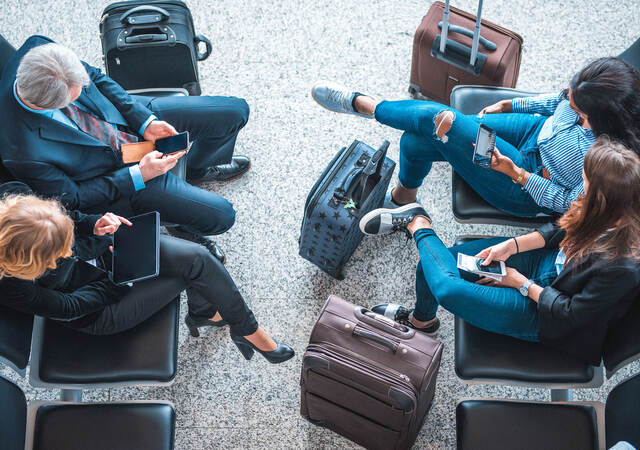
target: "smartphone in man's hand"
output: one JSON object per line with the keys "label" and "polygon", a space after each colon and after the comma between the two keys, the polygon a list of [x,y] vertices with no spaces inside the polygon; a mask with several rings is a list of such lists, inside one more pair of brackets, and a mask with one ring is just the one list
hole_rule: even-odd
{"label": "smartphone in man's hand", "polygon": [[491,169],[491,160],[492,154],[495,148],[495,143],[496,135],[495,131],[485,125],[480,124],[476,140],[473,158],[473,163],[485,169]]}
{"label": "smartphone in man's hand", "polygon": [[174,154],[181,151],[189,151],[191,144],[189,141],[189,132],[185,131],[172,136],[164,137],[166,138],[157,139],[155,142],[155,150],[165,155],[169,155]]}

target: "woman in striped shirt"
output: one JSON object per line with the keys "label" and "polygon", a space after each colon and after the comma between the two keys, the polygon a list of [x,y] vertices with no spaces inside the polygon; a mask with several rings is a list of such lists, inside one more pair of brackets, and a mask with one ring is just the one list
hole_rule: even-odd
{"label": "woman in striped shirt", "polygon": [[[322,106],[333,111],[374,118],[379,122],[404,131],[400,144],[399,184],[392,190],[388,205],[393,207],[415,202],[418,189],[435,161],[448,161],[459,175],[490,204],[512,215],[533,218],[539,213],[564,212],[577,197],[584,192],[581,175],[585,154],[598,135],[606,134],[640,154],[640,73],[619,58],[601,58],[589,64],[572,78],[569,88],[559,94],[501,101],[486,108],[478,115],[465,115],[439,103],[418,100],[382,101],[347,89],[334,83],[320,82],[312,89],[312,96]],[[497,138],[490,171],[473,164],[473,148],[479,124],[484,124],[497,132]]]}

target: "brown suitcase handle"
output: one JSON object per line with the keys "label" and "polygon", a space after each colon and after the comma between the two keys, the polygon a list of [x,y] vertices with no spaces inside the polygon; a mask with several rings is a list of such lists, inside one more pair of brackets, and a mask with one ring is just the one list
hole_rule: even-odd
{"label": "brown suitcase handle", "polygon": [[[466,28],[459,26],[450,24],[448,28],[449,28],[449,32],[453,32],[461,34],[471,38],[475,37],[474,36],[474,32]],[[490,41],[481,35],[479,38],[479,43],[483,45],[488,51],[493,51],[497,50],[497,46],[494,42]],[[443,25],[442,21],[438,23],[438,27],[442,30]]]}
{"label": "brown suitcase handle", "polygon": [[383,345],[390,349],[394,353],[396,353],[399,347],[397,343],[390,339],[383,336],[377,334],[373,332],[359,327],[355,327],[353,331],[353,335],[360,338],[368,339]]}
{"label": "brown suitcase handle", "polygon": [[406,326],[400,324],[384,316],[377,314],[359,306],[354,307],[354,314],[358,320],[403,339],[410,339],[415,335],[415,331]]}

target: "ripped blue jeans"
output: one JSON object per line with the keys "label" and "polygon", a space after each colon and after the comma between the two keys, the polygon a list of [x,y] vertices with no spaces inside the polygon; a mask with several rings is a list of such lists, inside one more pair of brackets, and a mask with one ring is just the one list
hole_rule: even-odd
{"label": "ripped blue jeans", "polygon": [[[537,146],[537,137],[547,117],[531,114],[487,114],[482,119],[474,115],[465,115],[449,107],[435,102],[416,100],[404,100],[402,101],[384,101],[378,104],[375,111],[375,117],[378,122],[404,131],[400,144],[399,181],[405,188],[414,189],[419,187],[430,170],[434,161],[448,161],[453,168],[482,198],[495,207],[515,216],[526,217],[535,217],[539,212],[550,213],[551,211],[536,204],[531,196],[520,185],[514,184],[508,176],[491,169],[487,170],[475,165],[472,160],[474,149],[472,145],[475,141],[480,122],[495,130],[497,135],[496,146],[502,154],[513,160],[515,164],[532,173],[540,173],[542,166]],[[450,109],[454,114],[453,123],[442,139],[436,135],[434,122],[437,114]]]}

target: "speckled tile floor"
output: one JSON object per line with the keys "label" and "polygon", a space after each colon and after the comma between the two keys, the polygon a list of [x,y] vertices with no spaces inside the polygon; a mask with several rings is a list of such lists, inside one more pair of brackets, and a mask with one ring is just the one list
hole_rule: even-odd
{"label": "speckled tile floor", "polygon": [[[259,357],[247,364],[229,341],[226,331],[210,331],[192,340],[181,326],[178,377],[171,387],[92,391],[84,395],[87,400],[164,399],[174,402],[177,412],[176,448],[190,450],[243,448],[290,449],[358,448],[354,444],[329,431],[312,426],[300,418],[298,384],[300,359],[319,309],[330,292],[368,306],[389,300],[412,304],[416,250],[399,236],[364,241],[347,267],[345,281],[333,281],[297,255],[297,240],[306,194],[333,153],[356,138],[376,146],[384,139],[391,140],[390,156],[397,160],[400,133],[371,121],[329,113],[315,105],[308,92],[316,79],[332,79],[391,100],[407,97],[413,33],[431,1],[351,0],[217,0],[186,0],[194,13],[197,32],[207,35],[214,45],[211,57],[200,65],[203,93],[246,97],[252,109],[250,122],[240,136],[237,151],[253,158],[253,170],[236,182],[206,186],[232,200],[239,214],[235,227],[218,240],[228,254],[228,268],[265,328],[295,347],[299,355],[287,364],[272,367]],[[563,88],[572,74],[591,58],[617,54],[640,35],[640,9],[637,0],[535,1],[487,0],[484,7],[484,17],[521,33],[525,41],[518,88],[549,91]],[[0,32],[16,45],[32,34],[44,34],[75,49],[84,61],[101,66],[101,51],[97,23],[108,0],[3,0],[0,10]],[[488,397],[548,399],[547,391],[494,386],[469,386],[458,382],[453,369],[453,323],[451,315],[442,312],[443,327],[440,336],[446,347],[438,382],[436,402],[414,448],[447,449],[455,447],[455,403],[461,397]],[[419,193],[445,243],[451,243],[458,234],[512,234],[520,231],[498,226],[462,225],[454,222],[450,208],[450,170],[443,164],[437,164]],[[640,368],[637,363],[617,374],[600,389],[576,391],[575,399],[603,400],[612,386]],[[28,388],[23,380],[18,380],[30,399],[54,398],[55,392]],[[472,0],[456,0],[452,4],[473,11],[477,4]],[[5,369],[1,373],[18,379]]]}

